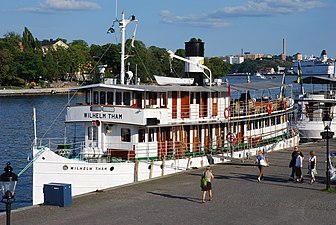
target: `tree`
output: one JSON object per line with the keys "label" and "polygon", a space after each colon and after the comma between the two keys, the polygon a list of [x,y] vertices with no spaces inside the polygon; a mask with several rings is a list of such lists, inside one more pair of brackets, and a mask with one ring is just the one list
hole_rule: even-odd
{"label": "tree", "polygon": [[34,38],[32,34],[26,26],[24,29],[23,36],[22,41],[23,39],[23,45],[25,50],[35,50],[37,46],[36,44],[36,40]]}
{"label": "tree", "polygon": [[43,72],[43,66],[42,57],[40,54],[36,54],[32,51],[25,51],[21,53],[20,54],[18,58],[19,65],[18,66],[18,76],[23,79],[27,82],[29,82],[33,81],[38,82],[40,74],[41,76]]}
{"label": "tree", "polygon": [[76,74],[83,76],[83,80],[85,80],[84,73],[90,72],[91,68],[92,62],[88,45],[85,41],[81,40],[74,40],[70,45],[69,49],[68,50],[70,54],[70,63],[71,61],[70,68],[69,80],[77,79]]}
{"label": "tree", "polygon": [[[174,59],[170,59],[171,67],[171,76],[176,77],[184,77],[185,69],[184,71],[185,64],[186,63],[180,60]],[[185,58],[185,49],[177,49],[174,54],[179,56]]]}
{"label": "tree", "polygon": [[209,68],[212,72],[212,74],[214,77],[219,76],[221,76],[229,73],[230,69],[230,64],[223,61],[224,60],[218,57],[213,57],[208,59],[207,59],[205,63]]}
{"label": "tree", "polygon": [[57,66],[58,64],[54,57],[54,53],[55,51],[51,49],[51,50],[48,51],[44,58],[43,63],[44,70],[43,71],[43,79],[48,81],[51,82],[54,80],[56,81],[60,78],[59,67]]}

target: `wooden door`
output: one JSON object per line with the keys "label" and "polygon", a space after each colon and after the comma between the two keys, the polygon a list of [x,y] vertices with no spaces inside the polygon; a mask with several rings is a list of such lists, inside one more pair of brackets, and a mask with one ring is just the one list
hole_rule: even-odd
{"label": "wooden door", "polygon": [[190,100],[189,99],[189,92],[181,92],[181,118],[189,118],[190,114],[190,109],[189,104]]}
{"label": "wooden door", "polygon": [[212,93],[212,116],[217,116],[218,114],[218,102],[217,93]]}
{"label": "wooden door", "polygon": [[178,96],[177,92],[172,92],[172,119],[176,119],[177,117],[177,96]]}

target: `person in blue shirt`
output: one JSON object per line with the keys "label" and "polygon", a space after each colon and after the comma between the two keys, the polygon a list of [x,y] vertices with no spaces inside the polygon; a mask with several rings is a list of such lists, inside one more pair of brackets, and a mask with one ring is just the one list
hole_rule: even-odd
{"label": "person in blue shirt", "polygon": [[256,163],[258,167],[259,171],[259,175],[257,179],[258,181],[259,182],[260,182],[263,176],[264,168],[264,167],[268,165],[267,164],[265,157],[263,155],[261,150],[260,149],[257,153],[256,159]]}

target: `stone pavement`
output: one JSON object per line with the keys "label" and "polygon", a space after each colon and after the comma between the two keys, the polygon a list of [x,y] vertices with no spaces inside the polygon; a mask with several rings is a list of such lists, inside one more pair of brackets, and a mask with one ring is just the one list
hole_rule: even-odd
{"label": "stone pavement", "polygon": [[[266,156],[270,163],[269,167],[265,168],[265,178],[261,183],[257,182],[258,168],[248,161],[241,164],[225,164],[212,166],[215,177],[213,184],[213,202],[201,203],[200,178],[203,169],[190,170],[179,174],[136,184],[89,194],[73,199],[72,207],[42,206],[37,206],[16,210],[11,215],[11,225],[34,225],[38,224],[59,225],[77,225],[146,224],[194,224],[282,224],[293,225],[336,224],[336,193],[330,193],[322,191],[325,187],[325,163],[326,157],[325,152],[326,148],[325,141],[299,146],[306,157],[303,171],[306,179],[304,183],[296,183],[287,180],[291,171],[288,166],[292,149],[269,153]],[[310,186],[307,172],[308,152],[314,149],[317,153],[318,165],[318,182]],[[0,213],[0,224],[5,224],[5,213]],[[336,141],[332,140],[329,148],[336,151]],[[336,188],[334,183],[331,188]]]}

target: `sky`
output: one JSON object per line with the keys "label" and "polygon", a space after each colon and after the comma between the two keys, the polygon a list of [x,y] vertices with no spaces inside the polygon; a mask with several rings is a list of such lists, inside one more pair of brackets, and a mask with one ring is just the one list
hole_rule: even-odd
{"label": "sky", "polygon": [[[0,37],[9,32],[15,32],[22,35],[24,27],[28,28],[36,39],[40,40],[62,38],[70,42],[74,40],[85,40],[89,45],[93,44],[102,45],[109,43],[119,43],[121,35],[106,33],[116,18],[120,19],[122,10],[124,10],[126,19],[134,14],[138,22],[136,39],[142,41],[147,47],[154,46],[173,50],[184,48],[184,43],[194,37],[202,39],[205,43],[205,56],[209,57],[239,54],[245,52],[278,55],[282,53],[284,37],[286,41],[286,55],[293,55],[299,52],[307,56],[319,56],[322,50],[326,50],[329,57],[336,58],[336,47],[334,43],[336,39],[336,0],[181,0],[117,0],[84,0],[1,0],[0,9]],[[131,38],[136,23],[130,23],[127,32],[127,38]]]}

